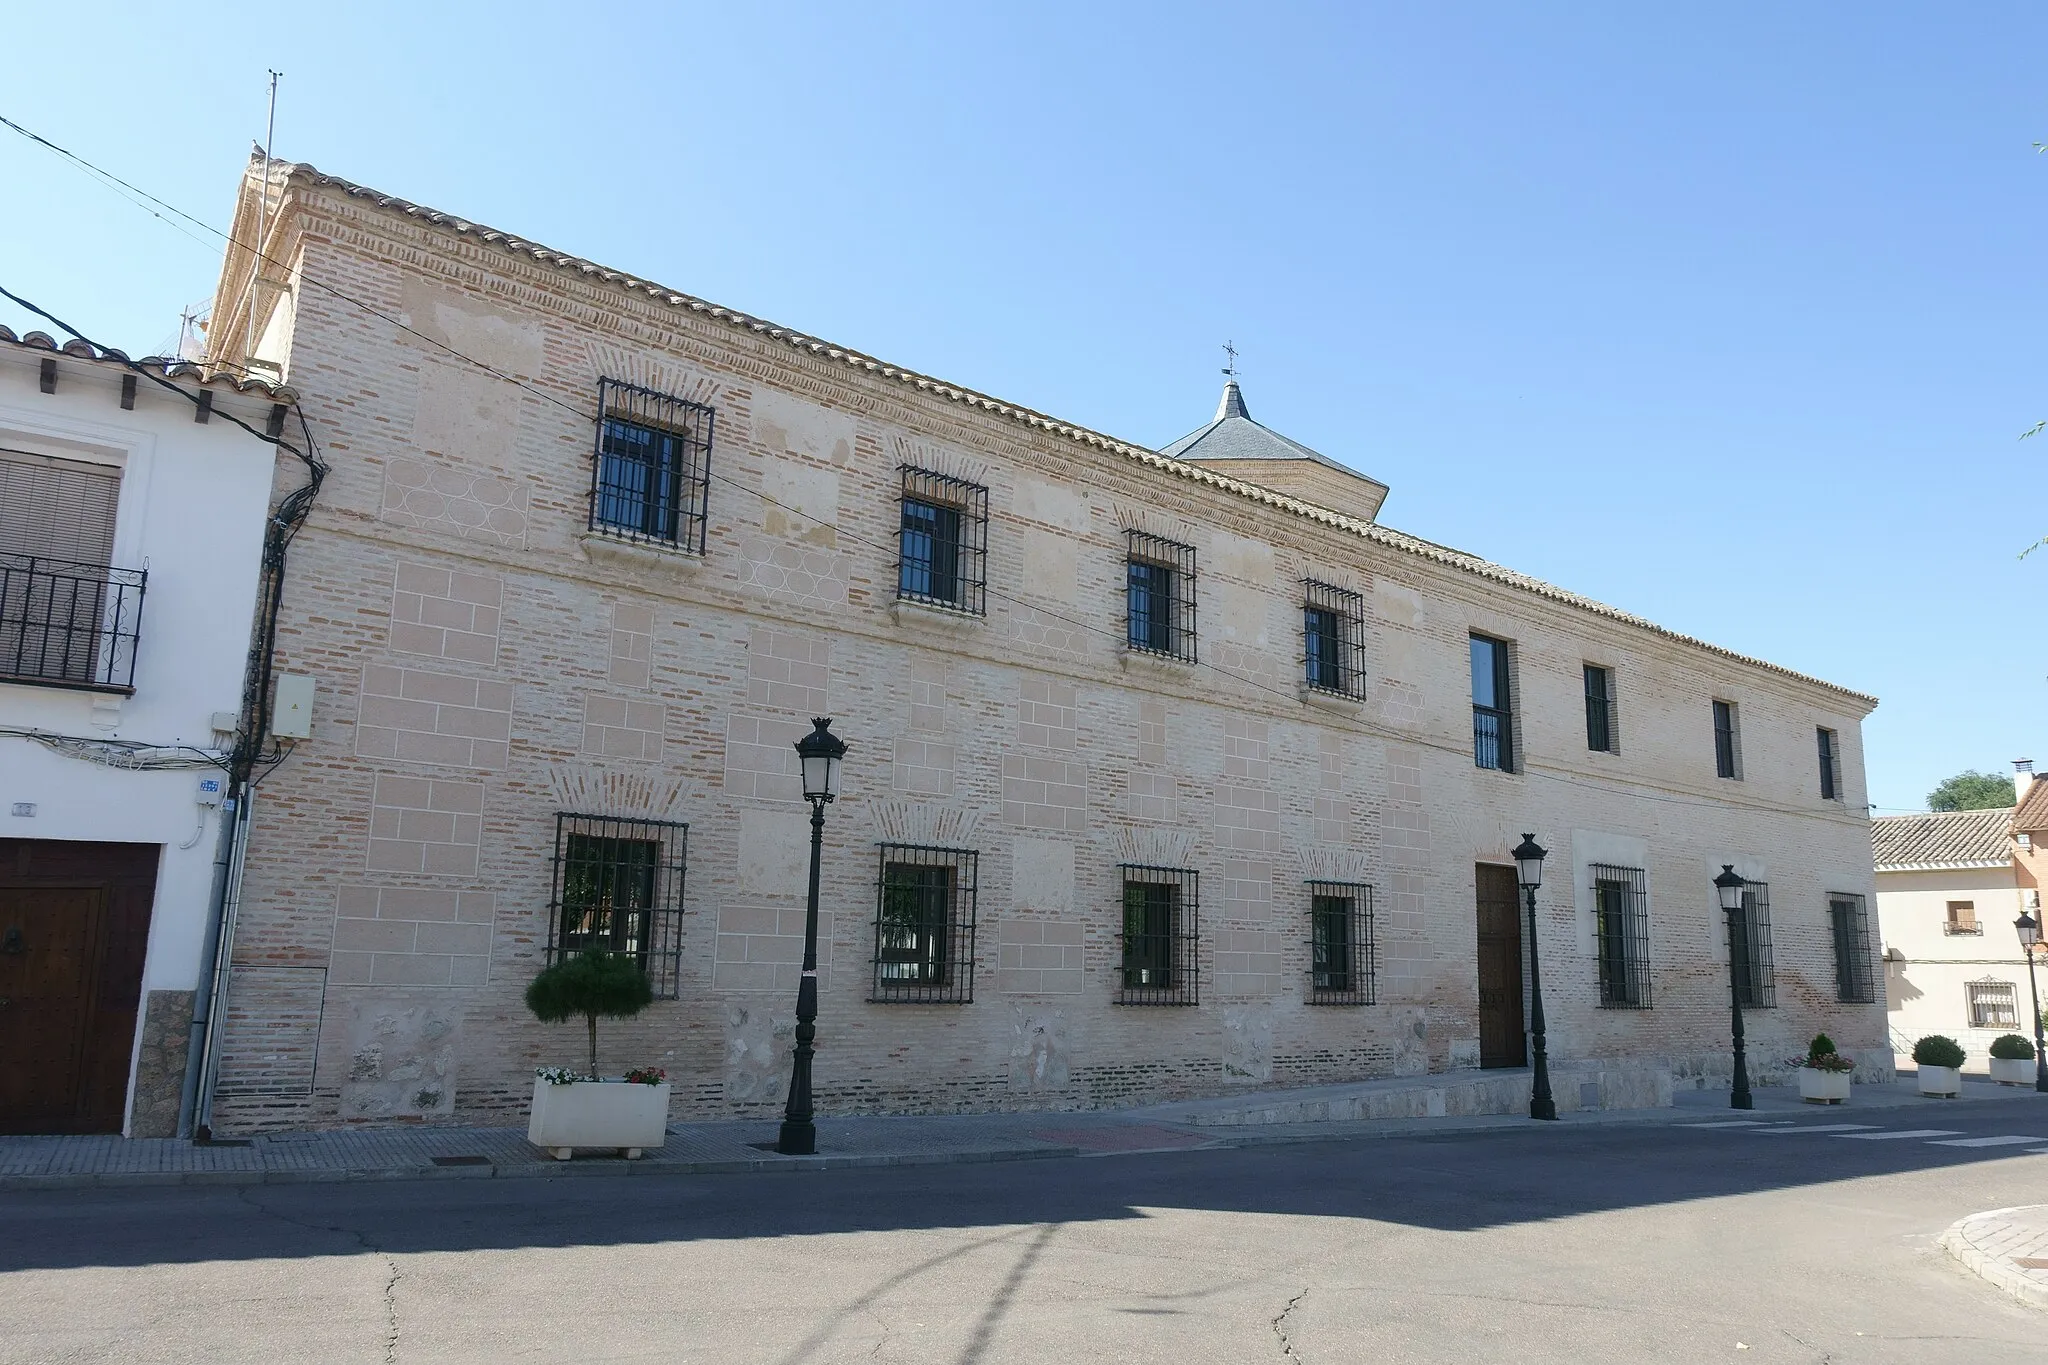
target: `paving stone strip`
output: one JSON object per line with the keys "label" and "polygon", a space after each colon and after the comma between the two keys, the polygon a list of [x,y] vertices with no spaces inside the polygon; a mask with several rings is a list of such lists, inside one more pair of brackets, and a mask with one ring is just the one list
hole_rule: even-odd
{"label": "paving stone strip", "polygon": [[1957,1261],[1992,1284],[2033,1307],[2048,1309],[2048,1204],[1986,1211],[1960,1220],[1943,1232],[1939,1243]]}

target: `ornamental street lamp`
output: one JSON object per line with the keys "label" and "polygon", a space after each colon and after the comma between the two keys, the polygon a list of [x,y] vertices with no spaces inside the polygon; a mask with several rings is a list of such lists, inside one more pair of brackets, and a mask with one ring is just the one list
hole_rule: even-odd
{"label": "ornamental street lamp", "polygon": [[2043,1046],[2043,1028],[2035,970],[2036,949],[2041,940],[2041,925],[2032,913],[2025,910],[2015,922],[2015,929],[2027,958],[2032,1002],[2036,1059],[2036,1092],[2048,1092],[2048,1049]]}
{"label": "ornamental street lamp", "polygon": [[1732,864],[1724,864],[1723,872],[1713,879],[1721,908],[1728,917],[1729,955],[1733,1050],[1733,1077],[1730,1108],[1749,1110],[1754,1108],[1746,1068],[1745,1043],[1738,940],[1747,945],[1746,933],[1738,935],[1736,926],[1743,909],[1744,878],[1733,871]]}
{"label": "ornamental street lamp", "polygon": [[803,960],[798,999],[793,1068],[784,1118],[775,1151],[787,1155],[809,1155],[817,1150],[811,1091],[811,1070],[817,1008],[817,951],[824,807],[835,800],[839,766],[848,746],[829,731],[830,718],[814,718],[814,731],[794,743],[800,759],[804,798],[812,804],[810,869]]}
{"label": "ornamental street lamp", "polygon": [[1536,843],[1531,834],[1525,833],[1522,843],[1511,852],[1517,866],[1518,880],[1526,901],[1528,919],[1531,987],[1531,1029],[1534,1050],[1532,1089],[1529,1111],[1531,1119],[1556,1120],[1558,1116],[1551,1088],[1547,1064],[1546,1027],[1542,998],[1536,927],[1536,891],[1540,887],[1546,850]]}

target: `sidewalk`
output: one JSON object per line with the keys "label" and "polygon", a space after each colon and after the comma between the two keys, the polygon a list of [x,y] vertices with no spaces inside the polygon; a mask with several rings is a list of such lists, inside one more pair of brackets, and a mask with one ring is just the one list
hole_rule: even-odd
{"label": "sidewalk", "polygon": [[1939,1241],[1945,1250],[1967,1268],[2018,1299],[2035,1307],[2048,1308],[2048,1206],[2037,1205],[1994,1210],[1960,1220],[1945,1231]]}
{"label": "sidewalk", "polygon": [[[646,1173],[699,1174],[949,1164],[1120,1154],[1530,1127],[1520,1100],[1502,1112],[1435,1112],[1411,1102],[1412,1117],[1346,1117],[1441,1093],[1447,1085],[1503,1085],[1526,1097],[1527,1072],[1492,1072],[1468,1077],[1435,1075],[1301,1090],[1267,1091],[1121,1110],[936,1116],[820,1118],[817,1156],[787,1158],[771,1151],[779,1123],[773,1119],[674,1123],[664,1147],[630,1163],[609,1153],[586,1153],[558,1163],[526,1141],[525,1128],[430,1125],[278,1133],[199,1146],[175,1139],[124,1139],[116,1136],[0,1137],[0,1190],[165,1185],[287,1183],[430,1178],[582,1178]],[[1558,1125],[1663,1123],[1729,1109],[1726,1090],[1681,1090],[1667,1107],[1565,1110]],[[1887,1086],[1859,1085],[1848,1110],[1947,1104],[1920,1098],[1909,1081]],[[1757,1112],[1824,1112],[1802,1104],[1789,1086],[1755,1090]],[[1966,1080],[1963,1099],[2016,1099],[2035,1092]],[[1330,1117],[1276,1122],[1313,1113]]]}

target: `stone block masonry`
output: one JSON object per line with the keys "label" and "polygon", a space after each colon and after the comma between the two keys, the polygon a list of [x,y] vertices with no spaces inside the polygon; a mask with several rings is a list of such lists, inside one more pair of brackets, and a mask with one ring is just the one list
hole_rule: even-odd
{"label": "stone block masonry", "polygon": [[[771,1115],[782,1098],[801,953],[810,830],[792,744],[823,714],[850,746],[825,832],[817,1093],[823,1113],[1079,1107],[1201,1095],[1274,1080],[1306,1085],[1476,1066],[1481,1032],[1475,864],[1504,865],[1524,829],[1553,850],[1538,917],[1553,1059],[1726,1075],[1726,966],[1709,875],[1724,860],[1771,884],[1779,1005],[1750,1015],[1753,1056],[1790,1055],[1816,1030],[1889,1066],[1882,1007],[1838,1000],[1826,893],[1872,894],[1859,727],[1869,699],[1683,639],[1419,542],[860,365],[354,195],[296,171],[282,227],[308,273],[493,365],[555,401],[452,363],[325,290],[295,296],[288,375],[337,467],[295,549],[277,665],[320,680],[314,735],[263,783],[245,881],[217,1118],[222,1129],[403,1118],[434,1122],[517,1110],[536,1063],[578,1061],[581,1037],[532,1022],[519,995],[574,912],[557,872],[559,812],[674,823],[680,914],[651,916],[642,937],[674,996],[603,1031],[605,1065],[667,1067],[679,1116]],[[705,403],[717,414],[703,555],[590,529],[593,403],[606,375]],[[987,488],[987,613],[895,609],[904,462]],[[1126,527],[1195,546],[1203,637],[1193,666],[1126,656]],[[1124,863],[1186,871],[1187,1006],[1128,1005]],[[1603,1010],[1589,868],[1622,851],[1644,864],[1652,1009]],[[1363,601],[1366,697],[1340,706],[1299,694],[1303,578],[1355,584]],[[1317,953],[1307,882],[1370,885],[1372,1004],[1310,1005]],[[1513,643],[1516,771],[1475,767],[1468,640],[1474,631]],[[879,844],[915,845],[941,859],[924,910],[891,909],[879,885]],[[1613,668],[1625,753],[1587,750],[1584,661]],[[1709,700],[1741,704],[1743,780],[1715,777]],[[874,984],[881,971],[938,973],[958,1003],[903,1003]],[[1813,771],[1815,726],[1840,733],[1846,802],[1820,799]],[[613,888],[612,909],[662,903],[666,882]]]}

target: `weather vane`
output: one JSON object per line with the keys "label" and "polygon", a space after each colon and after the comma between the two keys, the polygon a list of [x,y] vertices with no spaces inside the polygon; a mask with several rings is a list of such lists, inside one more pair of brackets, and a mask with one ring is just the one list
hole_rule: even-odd
{"label": "weather vane", "polygon": [[1222,345],[1226,353],[1227,362],[1221,373],[1235,378],[1238,372],[1235,365],[1237,350],[1232,342],[1227,341]]}

